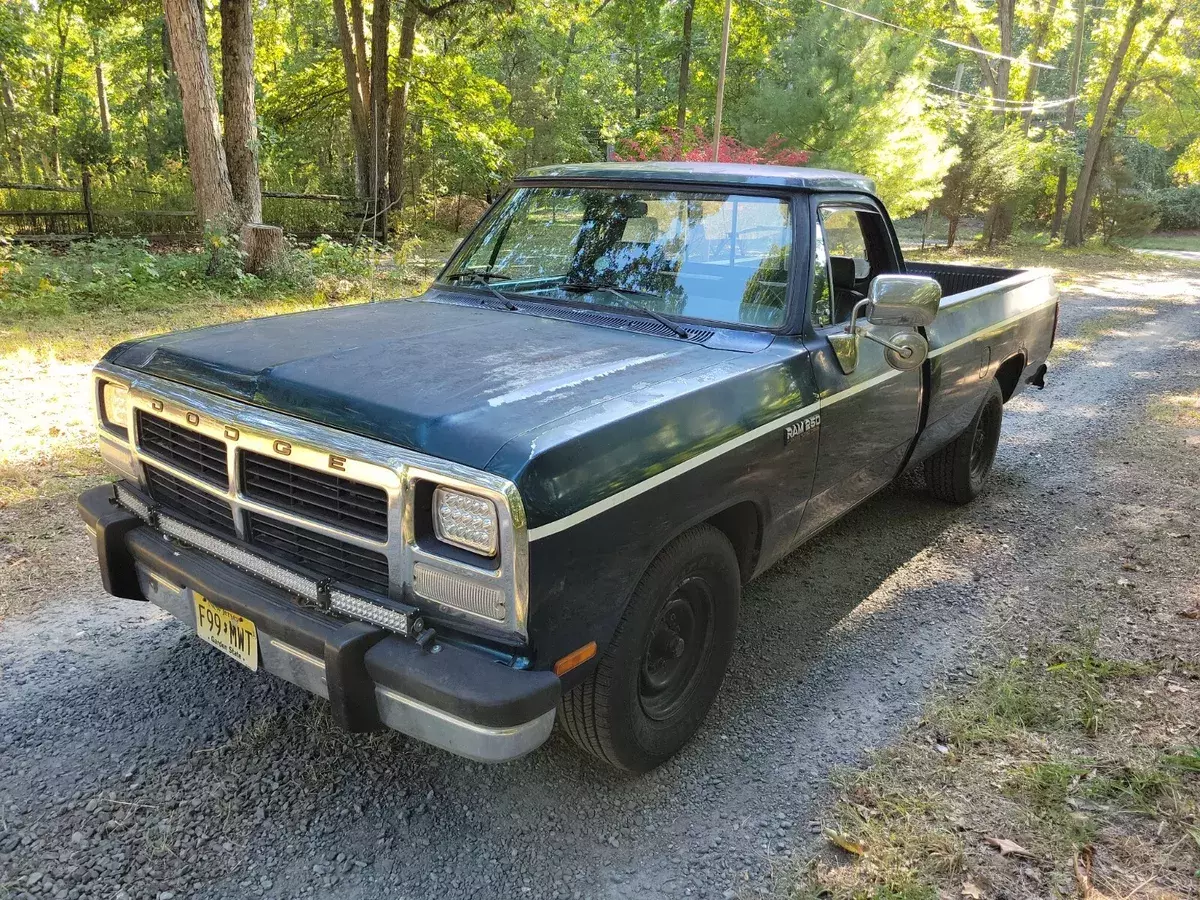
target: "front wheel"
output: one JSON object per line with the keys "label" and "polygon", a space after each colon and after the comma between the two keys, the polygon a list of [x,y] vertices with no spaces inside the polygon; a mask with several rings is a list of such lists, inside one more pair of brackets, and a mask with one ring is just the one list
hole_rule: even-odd
{"label": "front wheel", "polygon": [[638,584],[612,641],[593,674],[560,700],[560,720],[567,734],[586,752],[614,766],[638,773],[650,770],[674,755],[699,728],[721,685],[732,649],[740,604],[741,584],[736,554],[727,538],[712,525],[699,525],[677,538],[654,559]]}
{"label": "front wheel", "polygon": [[965,504],[979,495],[994,462],[1002,425],[1004,396],[999,383],[993,379],[981,406],[968,428],[952,442],[925,461],[924,468],[927,485],[933,495],[945,501],[957,504]]}

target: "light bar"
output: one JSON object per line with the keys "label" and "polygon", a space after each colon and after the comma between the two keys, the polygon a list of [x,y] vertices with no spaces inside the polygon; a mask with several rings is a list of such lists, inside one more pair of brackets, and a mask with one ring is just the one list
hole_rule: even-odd
{"label": "light bar", "polygon": [[[159,514],[153,526],[168,535],[308,600],[321,603],[322,588],[317,582],[171,517]],[[403,636],[410,636],[412,622],[417,611],[413,608],[395,609],[335,589],[328,592],[329,607],[332,611],[382,627]],[[149,523],[153,519],[151,507],[122,483],[118,481],[116,488],[118,503]]]}
{"label": "light bar", "polygon": [[151,517],[150,507],[128,488],[124,482],[117,481],[115,485],[117,499],[120,504],[140,518],[148,521]]}
{"label": "light bar", "polygon": [[234,565],[307,599],[315,602],[319,600],[316,582],[226,542],[213,537],[198,529],[169,517],[159,515],[158,528],[167,534]]}
{"label": "light bar", "polygon": [[330,592],[330,610],[385,628],[403,636],[409,636],[413,619],[414,609],[404,612],[362,599],[340,591],[335,590]]}

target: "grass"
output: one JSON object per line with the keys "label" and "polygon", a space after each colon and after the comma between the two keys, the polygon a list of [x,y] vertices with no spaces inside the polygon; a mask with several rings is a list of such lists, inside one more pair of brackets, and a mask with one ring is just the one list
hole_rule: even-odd
{"label": "grass", "polygon": [[[1197,818],[1200,813],[1200,745],[1158,746],[1140,739],[1162,714],[1163,673],[1173,671],[1170,663],[1146,664],[1097,656],[1091,638],[1070,645],[1037,648],[986,670],[972,687],[939,701],[898,745],[877,755],[865,769],[841,774],[828,833],[836,849],[803,865],[791,892],[796,897],[860,898],[969,896],[968,884],[982,887],[985,896],[1031,896],[1036,885],[1060,885],[1074,896],[1072,864],[1085,849],[1090,855],[1118,830],[1124,834],[1105,848],[1106,878],[1114,879],[1121,866],[1157,862],[1160,879],[1186,887],[1186,877],[1200,865]],[[1016,842],[1014,854],[1001,855],[994,842],[1002,839]]]}
{"label": "grass", "polygon": [[0,245],[0,358],[24,351],[40,359],[92,361],[121,340],[159,332],[366,300],[371,297],[410,296],[434,275],[455,239],[439,232],[423,240],[411,240],[395,251],[372,252],[321,239],[308,248],[290,248],[276,273],[262,279],[242,273],[231,247],[211,247],[154,252],[144,241],[107,239],[76,243],[61,252],[18,245]]}
{"label": "grass", "polygon": [[1200,252],[1200,232],[1179,232],[1175,233],[1157,233],[1123,241],[1124,246],[1132,248],[1196,252]]}

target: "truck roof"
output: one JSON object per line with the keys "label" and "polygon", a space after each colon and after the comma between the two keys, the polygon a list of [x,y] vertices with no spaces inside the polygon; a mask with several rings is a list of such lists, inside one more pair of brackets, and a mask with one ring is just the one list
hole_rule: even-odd
{"label": "truck roof", "polygon": [[651,162],[614,162],[569,164],[538,167],[526,171],[516,180],[520,183],[547,180],[573,179],[658,182],[716,185],[741,185],[798,189],[813,191],[852,191],[874,193],[874,182],[864,176],[845,172],[815,168],[749,164],[698,162]]}

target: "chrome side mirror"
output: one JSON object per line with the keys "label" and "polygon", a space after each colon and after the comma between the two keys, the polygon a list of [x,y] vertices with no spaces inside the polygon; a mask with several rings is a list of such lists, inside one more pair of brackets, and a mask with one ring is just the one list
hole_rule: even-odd
{"label": "chrome side mirror", "polygon": [[868,289],[867,299],[871,304],[868,319],[871,324],[880,326],[923,327],[930,325],[934,320],[938,311],[942,294],[940,284],[934,279],[923,276],[896,274],[882,274],[873,279]]}
{"label": "chrome side mirror", "polygon": [[844,333],[830,336],[830,341],[843,372],[850,375],[858,366],[858,338],[865,338],[885,347],[885,359],[894,369],[907,370],[919,367],[928,356],[928,341],[916,331],[903,331],[886,340],[858,323],[863,314],[869,323],[876,326],[915,328],[927,326],[933,322],[940,306],[941,288],[935,280],[927,277],[896,274],[883,274],[871,281],[867,297],[856,304]]}

